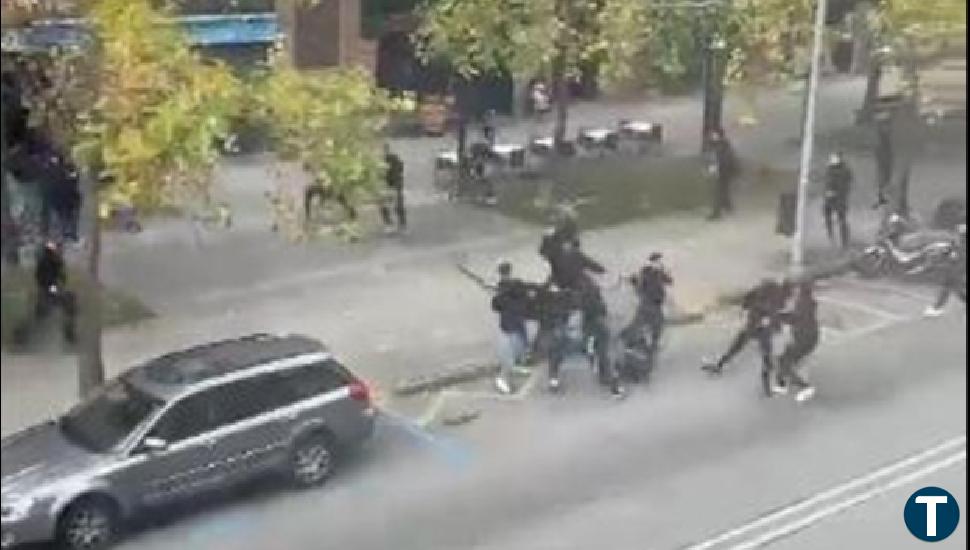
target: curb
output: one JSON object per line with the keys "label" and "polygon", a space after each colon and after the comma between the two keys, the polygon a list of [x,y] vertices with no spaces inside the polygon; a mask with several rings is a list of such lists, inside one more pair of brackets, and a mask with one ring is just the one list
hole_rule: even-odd
{"label": "curb", "polygon": [[465,365],[429,375],[404,380],[396,385],[393,391],[396,396],[409,396],[424,392],[433,391],[457,384],[495,375],[499,372],[500,366],[496,364],[486,364],[484,365]]}

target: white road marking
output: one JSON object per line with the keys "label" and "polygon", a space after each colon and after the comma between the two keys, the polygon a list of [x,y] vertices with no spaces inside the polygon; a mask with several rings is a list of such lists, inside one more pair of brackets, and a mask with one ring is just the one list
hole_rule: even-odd
{"label": "white road marking", "polygon": [[831,304],[840,305],[847,308],[865,312],[877,317],[890,320],[899,321],[905,320],[904,316],[860,302],[839,298],[835,298],[827,296],[821,296],[816,299],[821,302],[826,302]]}
{"label": "white road marking", "polygon": [[734,550],[748,550],[762,547],[779,539],[790,536],[840,512],[863,503],[877,496],[908,484],[948,467],[966,461],[968,451],[964,450],[931,463],[915,471],[894,478],[887,483],[879,485],[865,492],[823,508],[801,519],[791,522],[757,537],[731,547]]}
{"label": "white road marking", "polygon": [[922,303],[931,302],[935,297],[924,293],[914,292],[890,285],[868,282],[864,283],[849,279],[845,279],[840,281],[858,289],[876,290],[897,295],[903,297]]}
{"label": "white road marking", "polygon": [[948,440],[904,459],[880,468],[860,477],[848,481],[774,512],[756,519],[739,527],[732,529],[705,541],[690,546],[685,550],[707,550],[741,537],[751,532],[793,515],[798,514],[824,502],[858,489],[899,472],[905,469],[919,464],[935,456],[966,444],[966,434]]}

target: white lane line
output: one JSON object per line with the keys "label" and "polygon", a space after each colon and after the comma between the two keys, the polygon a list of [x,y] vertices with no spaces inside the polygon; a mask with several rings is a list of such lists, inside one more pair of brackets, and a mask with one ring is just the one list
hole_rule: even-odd
{"label": "white lane line", "polygon": [[934,297],[923,293],[915,292],[889,285],[870,282],[863,283],[849,279],[840,281],[858,289],[867,290],[874,290],[894,294],[922,303],[932,302]]}
{"label": "white lane line", "polygon": [[801,519],[791,522],[757,537],[731,547],[734,550],[748,550],[759,548],[778,540],[795,534],[831,516],[863,503],[877,496],[908,484],[948,467],[966,461],[968,451],[964,449],[954,454],[938,460],[910,473],[896,477],[887,483],[879,485],[865,492],[823,508]]}
{"label": "white lane line", "polygon": [[419,419],[415,422],[423,428],[428,428],[434,423],[447,401],[452,395],[452,391],[448,390],[443,390],[437,394],[430,405],[426,409]]}
{"label": "white lane line", "polygon": [[881,318],[897,321],[901,321],[906,318],[900,315],[856,301],[839,298],[835,298],[827,296],[822,296],[817,298],[818,301],[843,306],[847,308],[865,312]]}
{"label": "white lane line", "polygon": [[966,435],[964,434],[943,442],[935,446],[904,459],[880,468],[860,477],[853,479],[754,520],[739,527],[729,530],[703,542],[688,546],[686,550],[706,550],[735,539],[787,517],[804,511],[823,502],[860,488],[873,482],[924,461],[934,456],[966,444]]}

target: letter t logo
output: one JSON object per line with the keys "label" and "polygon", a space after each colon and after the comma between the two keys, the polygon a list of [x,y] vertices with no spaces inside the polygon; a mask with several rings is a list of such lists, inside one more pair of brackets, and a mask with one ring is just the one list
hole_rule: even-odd
{"label": "letter t logo", "polygon": [[926,504],[926,537],[937,537],[937,521],[936,506],[939,504],[944,504],[948,501],[947,496],[917,496],[914,501],[918,504]]}

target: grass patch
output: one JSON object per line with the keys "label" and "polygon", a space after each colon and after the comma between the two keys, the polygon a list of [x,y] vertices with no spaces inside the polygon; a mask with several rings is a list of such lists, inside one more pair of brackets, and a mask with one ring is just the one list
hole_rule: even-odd
{"label": "grass patch", "polygon": [[[0,322],[2,326],[0,333],[0,346],[7,351],[14,345],[14,331],[20,326],[31,319],[36,301],[36,290],[31,271],[20,267],[5,269],[2,279],[2,296],[0,296]],[[110,289],[104,289],[102,311],[103,326],[107,328],[129,324],[154,317],[154,313],[149,308],[136,298]],[[68,288],[76,293],[77,285],[74,283],[80,279],[69,270],[68,281]]]}
{"label": "grass patch", "polygon": [[[515,179],[500,186],[498,210],[505,215],[530,223],[546,224],[553,209],[560,204],[575,205],[583,230],[614,226],[633,220],[651,218],[678,212],[705,209],[711,204],[712,184],[706,172],[706,166],[700,157],[648,158],[630,159],[586,159],[566,161],[554,168],[547,177],[532,179]],[[736,202],[750,202],[748,195],[765,196],[774,205],[779,191],[790,188],[796,180],[793,172],[773,170],[762,166],[746,166],[737,186]]]}

